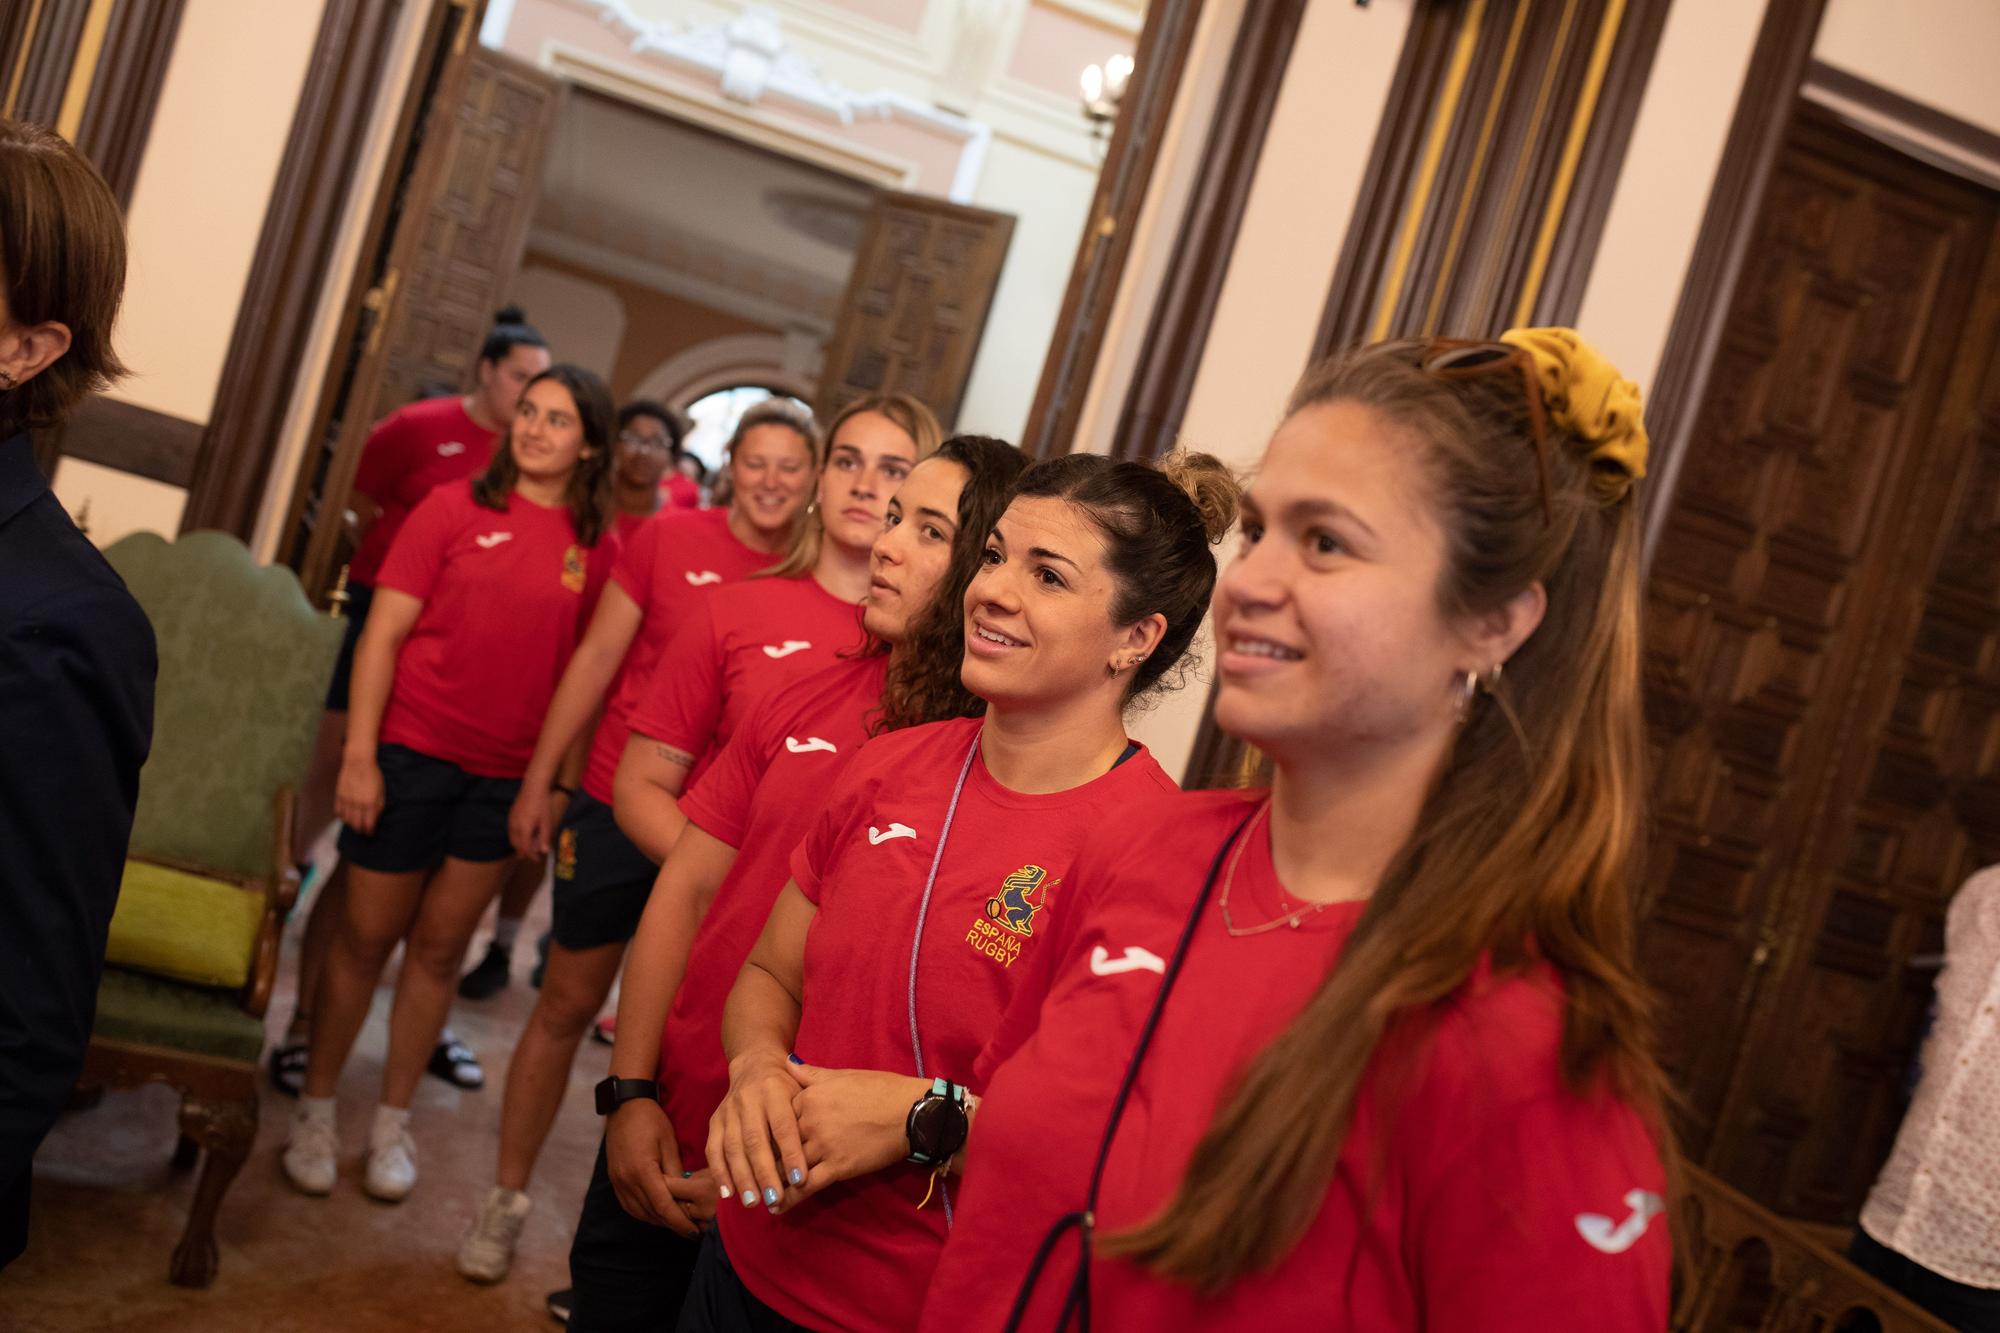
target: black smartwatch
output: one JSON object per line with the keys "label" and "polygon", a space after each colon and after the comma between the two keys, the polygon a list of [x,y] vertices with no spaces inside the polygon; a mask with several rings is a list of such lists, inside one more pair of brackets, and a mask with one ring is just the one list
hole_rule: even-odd
{"label": "black smartwatch", "polygon": [[659,1096],[658,1083],[654,1080],[621,1078],[613,1076],[604,1079],[595,1086],[595,1107],[599,1116],[608,1116],[626,1102],[642,1098],[657,1101]]}
{"label": "black smartwatch", "polygon": [[914,1103],[906,1120],[906,1135],[911,1149],[907,1160],[920,1166],[935,1168],[944,1164],[964,1146],[968,1135],[969,1121],[966,1105],[967,1089],[938,1077],[928,1092]]}

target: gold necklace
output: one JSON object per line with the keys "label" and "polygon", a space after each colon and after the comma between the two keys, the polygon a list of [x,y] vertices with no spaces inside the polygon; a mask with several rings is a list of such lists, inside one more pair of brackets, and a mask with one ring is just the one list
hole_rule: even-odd
{"label": "gold necklace", "polygon": [[1233,938],[1254,936],[1288,926],[1295,930],[1300,928],[1302,921],[1324,909],[1328,904],[1324,902],[1307,903],[1287,914],[1254,926],[1239,928],[1233,923],[1229,907],[1229,899],[1236,870],[1242,854],[1255,832],[1257,822],[1268,814],[1271,800],[1267,797],[1248,825],[1232,852],[1225,874],[1220,896],[1221,915],[1226,932]]}

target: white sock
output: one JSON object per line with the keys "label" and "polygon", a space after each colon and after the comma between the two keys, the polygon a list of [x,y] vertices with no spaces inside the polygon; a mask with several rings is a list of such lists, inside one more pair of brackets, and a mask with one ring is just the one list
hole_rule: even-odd
{"label": "white sock", "polygon": [[407,1108],[395,1108],[385,1105],[377,1105],[370,1136],[370,1144],[393,1138],[407,1128],[411,1111]]}
{"label": "white sock", "polygon": [[333,1096],[321,1097],[302,1095],[298,1098],[297,1109],[297,1120],[315,1122],[331,1126],[335,1121],[335,1110],[336,1100]]}
{"label": "white sock", "polygon": [[511,954],[516,938],[523,923],[523,918],[502,916],[497,919],[492,944],[503,952]]}

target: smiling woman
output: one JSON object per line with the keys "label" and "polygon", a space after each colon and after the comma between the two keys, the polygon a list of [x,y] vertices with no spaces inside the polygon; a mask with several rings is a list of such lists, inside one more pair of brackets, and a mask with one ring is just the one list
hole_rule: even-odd
{"label": "smiling woman", "polygon": [[790,875],[726,1004],[722,1033],[731,1085],[710,1123],[705,1156],[725,1204],[683,1312],[683,1329],[762,1327],[774,1316],[811,1327],[901,1331],[913,1325],[955,1202],[942,1172],[963,1140],[968,1104],[980,1092],[973,1062],[1020,978],[1035,973],[1039,943],[1070,909],[1069,868],[1090,829],[1119,825],[1172,795],[1172,780],[1124,730],[1125,709],[1180,661],[1203,615],[1216,572],[1212,548],[1234,518],[1234,483],[1212,458],[1176,460],[1170,471],[1076,454],[1031,467],[986,539],[962,604],[963,682],[986,714],[883,734],[859,751],[790,858]]}

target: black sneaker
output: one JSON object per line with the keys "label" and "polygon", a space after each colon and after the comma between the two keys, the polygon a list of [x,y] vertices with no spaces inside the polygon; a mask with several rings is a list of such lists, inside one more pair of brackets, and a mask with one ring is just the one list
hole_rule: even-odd
{"label": "black sneaker", "polygon": [[446,1029],[442,1035],[426,1067],[428,1073],[464,1090],[476,1090],[483,1087],[484,1079],[483,1069],[475,1052]]}
{"label": "black sneaker", "polygon": [[505,988],[509,982],[511,953],[496,944],[489,944],[486,955],[477,965],[463,976],[458,986],[458,996],[471,1000],[485,1000],[491,998]]}
{"label": "black sneaker", "polygon": [[530,977],[531,985],[538,990],[542,987],[546,970],[550,947],[551,932],[545,931],[540,937],[537,944],[537,960]]}
{"label": "black sneaker", "polygon": [[546,1301],[547,1310],[554,1319],[566,1326],[573,1307],[573,1289],[564,1289],[549,1294]]}

